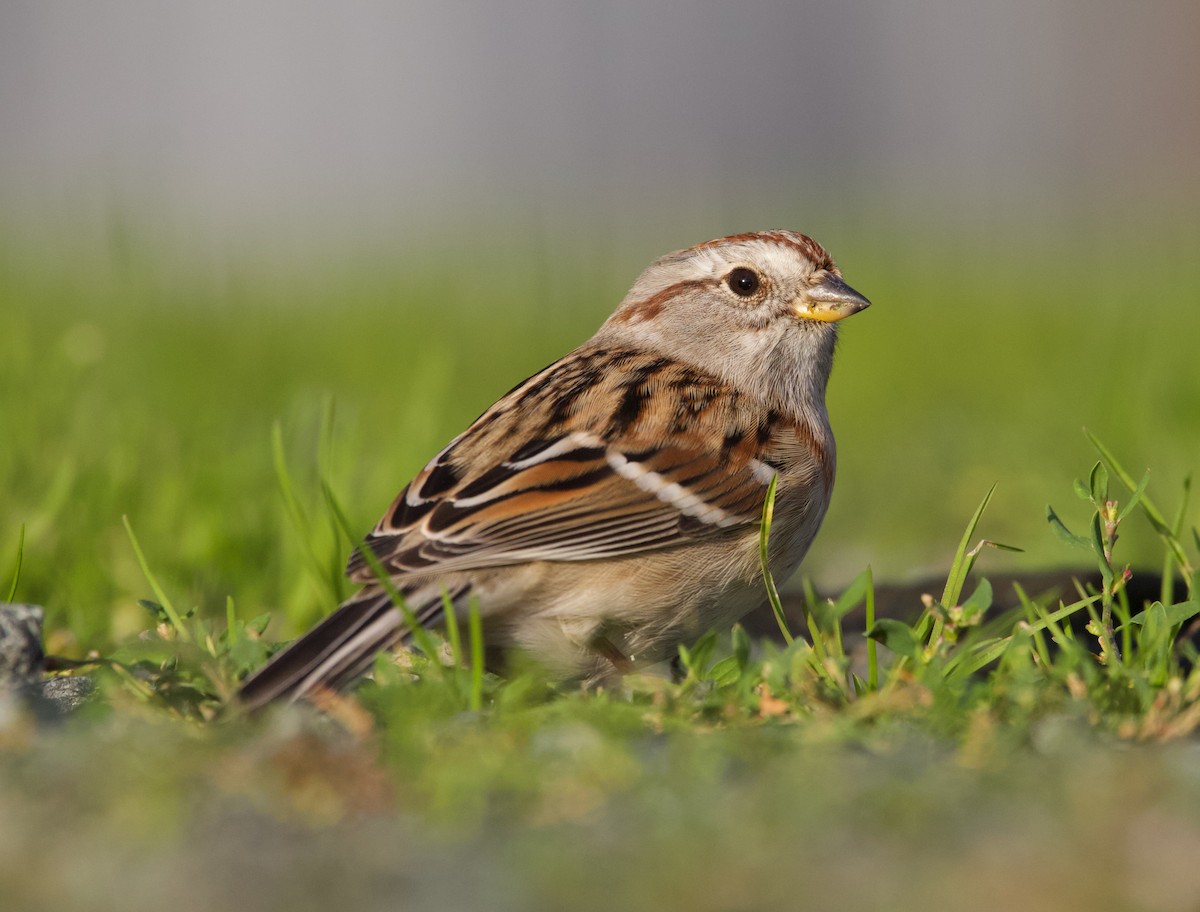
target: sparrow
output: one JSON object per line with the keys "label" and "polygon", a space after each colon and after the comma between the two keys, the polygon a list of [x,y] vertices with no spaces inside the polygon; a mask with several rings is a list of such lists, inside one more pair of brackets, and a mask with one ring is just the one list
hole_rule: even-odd
{"label": "sparrow", "polygon": [[346,575],[362,588],[316,627],[279,653],[240,688],[240,703],[250,710],[346,687],[371,669],[375,655],[411,638],[405,617],[363,552],[369,550],[419,625],[437,628],[449,607],[461,619],[475,602],[489,654],[523,650],[560,680],[596,681],[672,657],[677,646],[767,603],[758,550],[767,486],[777,479],[767,565],[780,582],[793,574],[811,544],[829,505],[837,458],[825,400],[840,320],[869,306],[869,300],[845,283],[829,252],[808,236],[784,229],[727,236],[665,255],[644,270],[613,314],[586,343],[514,387],[431,459],[400,494],[349,561]]}

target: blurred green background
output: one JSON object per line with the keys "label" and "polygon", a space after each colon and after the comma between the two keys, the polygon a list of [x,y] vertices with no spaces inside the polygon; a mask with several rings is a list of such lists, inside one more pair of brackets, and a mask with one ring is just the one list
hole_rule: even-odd
{"label": "blurred green background", "polygon": [[[337,11],[285,2],[51,7],[27,0],[0,11],[0,572],[12,567],[21,524],[27,528],[20,598],[48,606],[61,649],[99,647],[145,625],[135,600],[149,593],[120,522],[126,514],[176,602],[219,614],[230,595],[243,615],[275,610],[286,635],[327,610],[336,596],[306,571],[305,544],[288,523],[272,468],[271,425],[281,422],[287,456],[311,511],[320,512],[316,468],[323,404],[335,403],[333,483],[354,524],[365,531],[422,463],[501,393],[590,335],[652,257],[719,235],[770,227],[793,227],[818,237],[875,307],[845,325],[829,399],[839,446],[839,480],[826,526],[802,571],[832,589],[872,564],[878,580],[942,573],[965,521],[993,481],[999,484],[983,532],[1027,553],[986,556],[981,569],[1046,567],[1076,560],[1045,528],[1045,503],[1080,521],[1070,484],[1095,458],[1080,429],[1090,427],[1134,470],[1153,469],[1152,493],[1172,508],[1200,453],[1200,209],[1195,167],[1199,12],[1185,5],[1153,3],[1154,15],[1113,4],[784,4],[643,6],[533,3],[443,9],[359,1]],[[346,550],[319,529],[318,552]]]}
{"label": "blurred green background", "polygon": [[[365,531],[423,462],[503,391],[584,339],[605,316],[638,267],[570,287],[589,268],[587,248],[562,245],[491,256],[480,250],[465,264],[446,251],[299,264],[285,272],[260,267],[253,258],[213,273],[143,237],[121,251],[75,249],[62,259],[9,242],[0,297],[0,380],[3,385],[0,521],[4,569],[12,565],[20,524],[27,525],[20,597],[44,604],[90,647],[140,628],[145,619],[135,600],[149,593],[119,520],[128,514],[153,566],[177,602],[220,614],[229,595],[246,615],[272,609],[289,620],[285,633],[323,613],[336,597],[309,574],[302,537],[289,525],[272,465],[271,427],[281,421],[288,459],[311,515],[320,517],[317,465],[322,411],[331,399],[335,412],[332,478],[353,523]],[[1200,450],[1200,373],[1196,369],[1200,270],[1191,238],[1154,233],[1053,251],[966,247],[927,229],[915,239],[898,231],[854,232],[835,225],[825,235],[851,281],[877,305],[845,326],[829,400],[839,444],[839,475],[833,507],[803,572],[834,589],[871,564],[881,580],[944,572],[964,522],[993,481],[999,486],[983,528],[986,536],[1027,549],[1025,555],[988,554],[982,569],[1051,567],[1077,558],[1048,533],[1042,510],[1052,501],[1068,521],[1084,515],[1069,486],[1095,458],[1080,428],[1088,426],[1137,471],[1150,466],[1158,499],[1173,506]],[[319,554],[340,548],[317,522],[313,538]]]}

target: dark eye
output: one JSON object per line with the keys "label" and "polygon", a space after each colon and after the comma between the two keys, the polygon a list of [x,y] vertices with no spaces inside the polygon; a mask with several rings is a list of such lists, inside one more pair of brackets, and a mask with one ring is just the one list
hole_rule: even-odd
{"label": "dark eye", "polygon": [[747,267],[738,267],[730,272],[726,280],[729,287],[734,293],[744,297],[752,296],[760,288],[760,279],[757,273]]}

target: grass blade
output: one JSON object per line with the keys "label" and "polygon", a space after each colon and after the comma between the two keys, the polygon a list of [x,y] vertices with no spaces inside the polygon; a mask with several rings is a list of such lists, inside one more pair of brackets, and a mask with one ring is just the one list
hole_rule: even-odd
{"label": "grass blade", "polygon": [[[274,470],[289,518],[300,539],[310,572],[314,574],[323,589],[329,588],[330,583],[326,565],[317,554],[313,544],[313,536],[307,514],[295,492],[295,486],[287,466],[284,448],[281,423],[277,421],[272,426],[272,451]],[[333,601],[341,601],[340,586],[334,585],[330,594]]]}
{"label": "grass blade", "polygon": [[353,538],[344,532],[335,514],[332,478],[332,469],[334,442],[335,399],[330,395],[325,398],[321,417],[317,464],[320,486],[326,509],[326,517],[333,544],[329,551],[325,568],[328,575],[328,585],[339,602],[345,599],[346,592],[346,580],[344,569],[342,544],[352,547],[355,543]]}
{"label": "grass blade", "polygon": [[5,601],[12,602],[15,597],[18,587],[23,561],[23,552],[25,537],[25,525],[21,524],[19,530],[17,550],[15,566],[11,583]]}
{"label": "grass blade", "polygon": [[[363,542],[355,548],[362,556],[371,570],[376,580],[392,602],[401,612],[406,625],[415,643],[428,658],[436,661],[437,649],[423,625],[419,623],[403,597],[392,582],[390,574],[367,544]],[[348,519],[333,492],[329,491],[326,496],[329,510],[345,535],[352,536]]]}
{"label": "grass blade", "polygon": [[471,655],[471,685],[469,697],[469,709],[478,713],[482,708],[484,647],[482,623],[477,600],[472,598],[468,605],[468,623],[469,643]]}
{"label": "grass blade", "polygon": [[461,667],[464,663],[465,657],[462,651],[462,644],[460,630],[457,616],[447,588],[443,585],[441,593],[441,598],[447,638],[449,643],[455,668]]}
{"label": "grass blade", "polygon": [[[875,595],[872,569],[869,565],[866,570],[865,624],[868,631],[874,627],[875,621]],[[878,690],[878,670],[877,641],[872,638],[867,638],[867,653],[868,667],[867,690],[872,691]]]}
{"label": "grass blade", "polygon": [[789,646],[795,639],[788,626],[777,587],[769,566],[769,538],[772,521],[778,474],[774,474],[768,486],[761,520],[759,551],[761,571],[770,604],[783,638]]}
{"label": "grass blade", "polygon": [[949,608],[957,604],[967,577],[974,561],[973,557],[968,556],[968,548],[975,535],[975,531],[996,487],[994,482],[984,497],[967,525],[956,552],[942,597],[941,604]]}
{"label": "grass blade", "polygon": [[192,636],[178,613],[151,571],[147,561],[133,530],[127,515],[122,515],[122,521],[143,574],[175,630],[179,639],[184,642],[192,642]]}
{"label": "grass blade", "polygon": [[[1174,599],[1174,583],[1175,575],[1173,567],[1176,560],[1169,549],[1164,553],[1161,576],[1160,599],[1164,604],[1170,604]],[[1191,489],[1191,475],[1183,480],[1183,496],[1171,528],[1174,535],[1177,539],[1182,535],[1190,501]],[[1189,582],[1189,594],[1195,595]]]}

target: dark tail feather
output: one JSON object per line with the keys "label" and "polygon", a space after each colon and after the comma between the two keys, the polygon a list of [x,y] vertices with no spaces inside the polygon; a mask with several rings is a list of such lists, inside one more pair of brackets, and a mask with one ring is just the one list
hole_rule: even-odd
{"label": "dark tail feather", "polygon": [[272,702],[293,702],[315,688],[341,689],[369,670],[376,654],[398,643],[404,636],[403,616],[386,594],[368,590],[349,600],[302,637],[274,656],[268,664],[242,685],[237,699],[246,710],[255,711]]}

